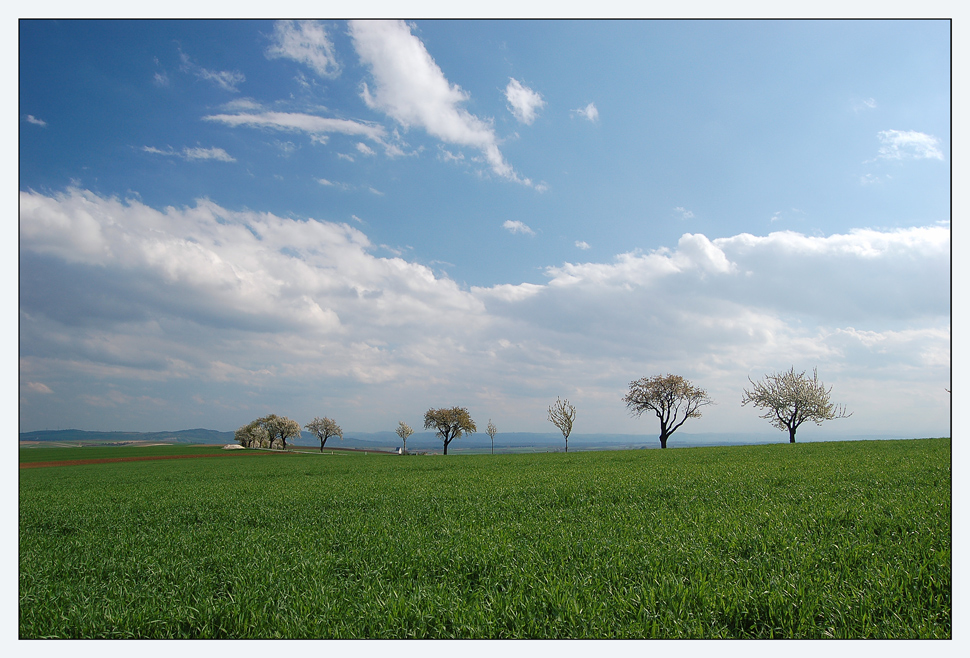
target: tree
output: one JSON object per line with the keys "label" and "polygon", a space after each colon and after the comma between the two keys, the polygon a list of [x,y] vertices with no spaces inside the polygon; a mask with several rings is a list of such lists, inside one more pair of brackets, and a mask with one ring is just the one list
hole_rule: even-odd
{"label": "tree", "polygon": [[268,446],[269,440],[269,435],[259,419],[258,419],[236,430],[234,439],[241,445],[246,448],[258,448],[263,447],[264,443]]}
{"label": "tree", "polygon": [[321,442],[320,447],[321,453],[328,438],[336,436],[342,440],[343,436],[342,429],[338,426],[334,420],[327,417],[323,418],[315,417],[311,422],[305,425],[305,429],[316,435]]}
{"label": "tree", "polygon": [[435,429],[438,435],[443,441],[445,455],[447,455],[448,446],[454,439],[459,438],[465,433],[471,434],[477,431],[476,425],[471,418],[467,409],[459,407],[451,408],[429,409],[424,416],[424,429]]}
{"label": "tree", "polygon": [[490,418],[486,430],[487,435],[491,438],[491,454],[494,454],[494,438],[497,433],[497,429],[492,422]]}
{"label": "tree", "polygon": [[563,434],[565,442],[565,452],[568,452],[568,438],[572,430],[574,420],[576,415],[576,408],[566,400],[562,400],[557,397],[557,402],[548,408],[548,420],[554,424]]}
{"label": "tree", "polygon": [[282,442],[282,450],[286,450],[286,439],[300,436],[301,428],[297,421],[271,414],[269,416],[259,419],[262,423],[269,435],[270,439],[270,446],[278,440]]}
{"label": "tree", "polygon": [[678,375],[667,374],[636,380],[630,383],[629,390],[623,399],[632,414],[638,417],[647,411],[653,411],[660,421],[660,441],[662,449],[666,449],[668,438],[689,418],[701,418],[700,408],[713,403],[705,390],[694,385],[689,381]]}
{"label": "tree", "polygon": [[753,390],[743,389],[742,406],[752,403],[756,408],[767,410],[759,417],[769,420],[770,424],[780,430],[788,430],[790,443],[795,443],[796,430],[804,421],[811,421],[820,426],[823,421],[849,417],[851,413],[847,414],[844,407],[830,403],[831,386],[827,390],[823,383],[818,381],[817,369],[813,369],[813,378],[807,378],[805,371],[796,374],[793,366],[789,371],[766,375],[762,381],[754,382],[749,378]]}
{"label": "tree", "polygon": [[403,453],[407,454],[406,444],[406,440],[413,434],[413,430],[408,424],[403,421],[400,421],[396,432],[399,437],[402,438],[403,444]]}

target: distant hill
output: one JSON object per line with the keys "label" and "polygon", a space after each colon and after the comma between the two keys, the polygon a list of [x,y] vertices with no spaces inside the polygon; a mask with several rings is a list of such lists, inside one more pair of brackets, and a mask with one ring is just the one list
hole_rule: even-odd
{"label": "distant hill", "polygon": [[[198,428],[185,430],[162,432],[104,432],[76,430],[48,430],[20,433],[20,441],[63,443],[115,444],[155,442],[175,443],[220,444],[234,443],[234,433]],[[671,436],[670,448],[758,444],[787,442],[787,434],[781,432],[767,433],[717,433],[695,434],[677,432]],[[655,434],[575,434],[569,438],[569,451],[633,449],[659,449],[659,442]],[[541,452],[562,450],[565,444],[560,433],[503,432],[496,435],[494,446],[497,451],[522,450],[533,449]],[[372,433],[346,432],[343,440],[332,438],[328,440],[327,446],[366,449],[395,449],[403,444],[394,431]],[[441,452],[442,441],[432,432],[416,432],[407,440],[408,452]],[[483,451],[491,448],[491,442],[486,434],[480,432],[469,436],[464,436],[450,444],[449,452]],[[826,433],[824,438],[804,437],[803,442],[838,440],[851,440],[905,438],[913,437],[878,435],[839,435]],[[303,432],[301,437],[288,443],[303,446],[319,446],[319,439],[307,432]]]}
{"label": "distant hill", "polygon": [[193,429],[163,432],[110,432],[86,431],[73,429],[63,430],[46,430],[23,433],[19,435],[20,441],[63,442],[76,443],[105,443],[150,442],[223,444],[234,442],[234,433],[198,428]]}

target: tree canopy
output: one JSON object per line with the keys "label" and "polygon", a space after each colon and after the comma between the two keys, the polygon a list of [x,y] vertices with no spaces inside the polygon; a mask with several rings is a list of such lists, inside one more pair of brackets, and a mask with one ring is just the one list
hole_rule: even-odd
{"label": "tree canopy", "polygon": [[320,451],[322,452],[328,438],[336,436],[342,440],[343,436],[342,430],[333,419],[326,417],[322,418],[316,417],[312,421],[304,426],[306,430],[314,434],[320,441]]}
{"label": "tree canopy", "polygon": [[464,434],[476,433],[477,428],[467,409],[462,407],[454,407],[450,408],[429,409],[424,416],[424,429],[434,429],[443,442],[443,453],[447,455],[448,446],[454,439],[459,438]]}
{"label": "tree canopy", "polygon": [[572,430],[574,421],[576,416],[576,408],[566,400],[562,400],[557,397],[557,402],[548,408],[548,420],[554,424],[562,433],[565,441],[565,451],[568,452],[568,438]]}
{"label": "tree canopy", "polygon": [[756,382],[748,377],[753,389],[743,389],[742,406],[752,403],[755,408],[767,410],[760,417],[768,420],[770,424],[780,430],[788,430],[790,443],[795,443],[796,429],[807,420],[820,426],[823,421],[849,417],[844,407],[830,403],[831,386],[827,390],[823,383],[818,381],[817,369],[813,369],[813,378],[807,378],[805,370],[797,374],[793,367],[788,371],[764,375],[764,379]]}
{"label": "tree canopy", "polygon": [[286,439],[300,436],[301,429],[298,422],[285,417],[270,414],[270,415],[258,418],[247,425],[240,428],[235,432],[235,440],[246,448],[271,448],[275,442],[280,442],[283,450],[286,450]]}
{"label": "tree canopy", "polygon": [[406,444],[407,439],[413,434],[413,430],[408,424],[401,420],[398,427],[396,431],[397,435],[402,439],[403,443],[403,451],[405,454],[407,453]]}
{"label": "tree canopy", "polygon": [[714,404],[705,390],[678,375],[667,374],[636,380],[630,383],[629,391],[623,398],[632,414],[638,417],[648,411],[654,412],[660,421],[660,438],[661,448],[666,448],[668,438],[689,418],[701,417],[700,407]]}

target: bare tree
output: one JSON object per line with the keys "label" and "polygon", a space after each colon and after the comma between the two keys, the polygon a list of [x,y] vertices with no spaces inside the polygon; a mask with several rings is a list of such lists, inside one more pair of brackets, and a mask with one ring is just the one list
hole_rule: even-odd
{"label": "bare tree", "polygon": [[398,427],[396,431],[397,435],[402,439],[403,443],[403,453],[407,455],[406,443],[407,439],[413,434],[413,430],[408,424],[401,420]]}
{"label": "bare tree", "polygon": [[494,454],[494,438],[497,433],[497,429],[492,422],[490,418],[486,430],[487,435],[491,438],[491,454]]}
{"label": "bare tree", "polygon": [[438,435],[443,441],[445,455],[447,455],[448,445],[455,439],[460,437],[464,434],[470,434],[477,431],[476,425],[471,418],[467,409],[459,407],[449,408],[429,409],[424,416],[424,429],[435,429]]}
{"label": "bare tree", "polygon": [[568,452],[568,438],[572,430],[576,412],[575,407],[566,400],[562,400],[557,397],[557,402],[548,408],[548,420],[554,424],[562,433],[565,441],[565,452]]}
{"label": "bare tree", "polygon": [[327,417],[323,418],[315,417],[312,421],[304,426],[306,430],[316,435],[320,442],[320,451],[322,452],[328,438],[336,436],[342,440],[343,436],[342,429],[338,426],[334,420]]}
{"label": "bare tree", "polygon": [[769,420],[770,424],[780,430],[788,430],[791,443],[795,443],[796,430],[804,421],[811,421],[820,426],[823,421],[849,417],[851,413],[847,414],[844,407],[830,403],[831,386],[827,390],[823,383],[818,381],[817,369],[813,369],[813,378],[807,378],[805,371],[796,374],[793,366],[789,371],[766,375],[762,381],[755,382],[750,379],[752,390],[743,389],[742,406],[752,403],[756,408],[767,410],[759,417]]}
{"label": "bare tree", "polygon": [[689,418],[701,418],[700,408],[713,403],[705,390],[694,385],[689,381],[678,375],[667,374],[636,380],[630,383],[629,391],[623,399],[632,414],[638,417],[647,411],[653,411],[660,421],[660,443],[662,449],[666,449],[669,436],[677,430]]}

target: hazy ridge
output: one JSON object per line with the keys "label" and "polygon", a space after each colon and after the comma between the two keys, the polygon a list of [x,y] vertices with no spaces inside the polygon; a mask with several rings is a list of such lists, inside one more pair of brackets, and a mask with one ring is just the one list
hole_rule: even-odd
{"label": "hazy ridge", "polygon": [[[164,442],[206,444],[234,443],[234,433],[200,428],[182,430],[159,432],[108,432],[71,429],[34,431],[18,434],[21,441],[111,444],[137,442]],[[750,433],[678,433],[671,437],[669,446],[673,448],[730,445],[744,445],[787,442],[787,433],[778,432]],[[601,434],[575,434],[569,438],[569,450],[659,449],[657,436],[650,434]],[[560,433],[509,432],[496,434],[494,445],[496,450],[519,450],[533,448],[543,451],[561,450],[566,446]],[[401,440],[393,431],[371,433],[361,432],[346,432],[343,440],[330,438],[327,446],[351,448],[392,449],[401,446]],[[456,440],[448,446],[450,452],[490,450],[492,444],[485,433],[477,433]],[[412,452],[441,451],[442,443],[433,432],[417,432],[408,439],[408,450]],[[826,433],[823,437],[806,433],[799,441],[806,442],[837,440],[865,440],[923,438],[919,437],[880,435],[842,435]],[[305,431],[301,437],[289,443],[304,446],[318,446],[320,441]]]}

